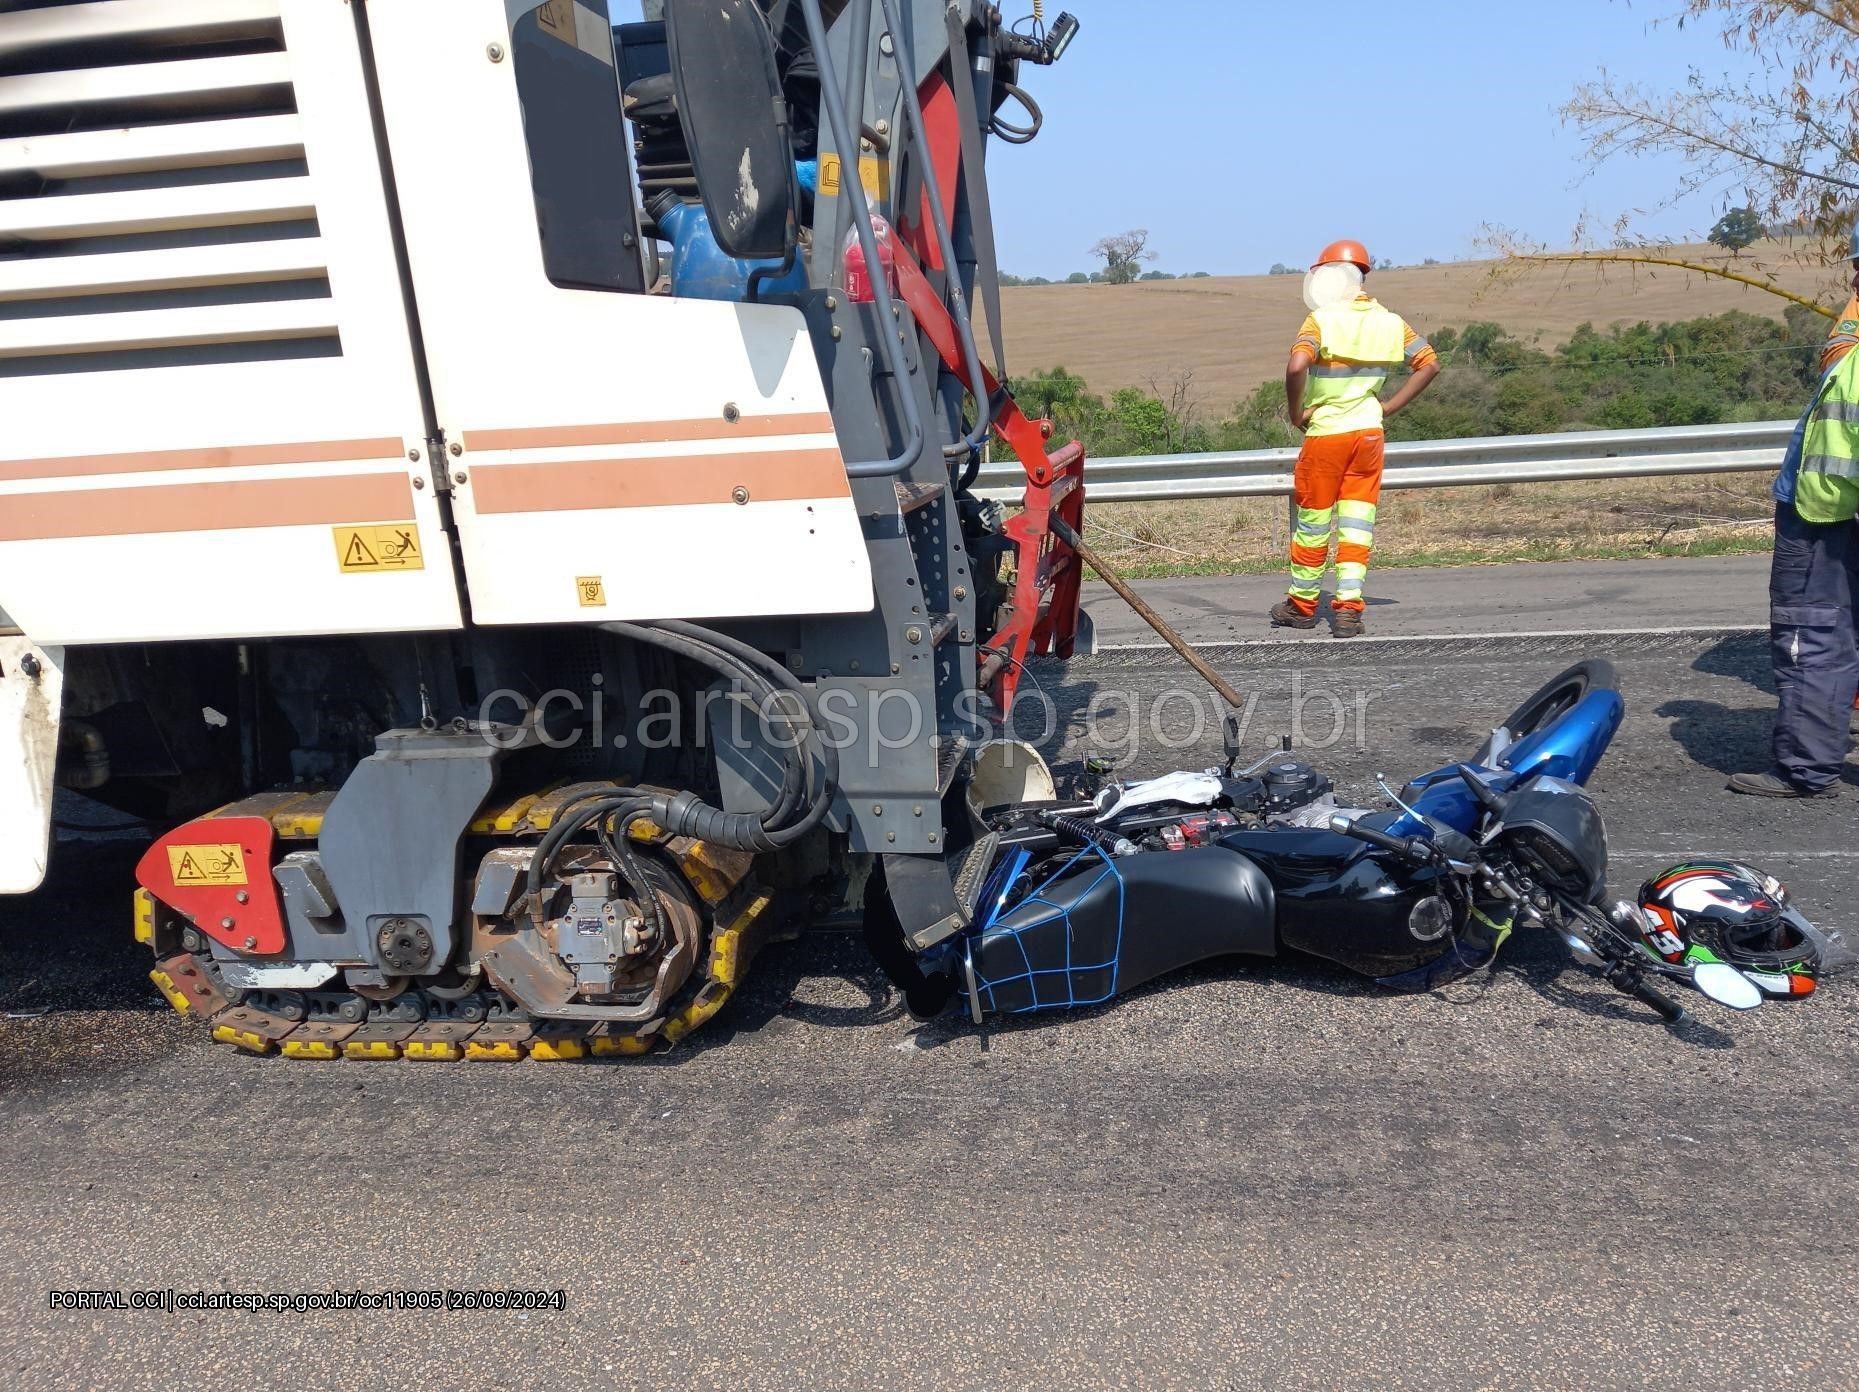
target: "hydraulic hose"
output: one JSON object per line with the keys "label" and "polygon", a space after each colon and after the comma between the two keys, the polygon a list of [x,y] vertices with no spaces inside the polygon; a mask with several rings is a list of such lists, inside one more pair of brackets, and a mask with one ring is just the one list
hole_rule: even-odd
{"label": "hydraulic hose", "polygon": [[821,760],[827,776],[814,785],[810,775],[809,754],[790,750],[788,777],[798,776],[804,786],[812,784],[805,814],[797,821],[789,820],[778,803],[759,813],[730,813],[707,805],[693,792],[653,795],[648,815],[665,830],[753,853],[772,851],[792,844],[816,828],[829,810],[838,765],[833,751],[819,739],[798,681],[767,658],[733,639],[693,625],[640,625],[614,623],[602,626],[607,630],[690,658],[728,678],[751,676],[766,695],[775,696],[777,686],[796,694],[807,727],[802,744]]}
{"label": "hydraulic hose", "polygon": [[1016,145],[1030,144],[1041,133],[1045,116],[1035,99],[1024,89],[1010,82],[999,80],[997,84],[1002,91],[1022,105],[1029,117],[1029,125],[1019,126],[1002,120],[997,111],[990,119],[990,132],[1006,143]]}
{"label": "hydraulic hose", "polygon": [[[759,670],[774,684],[788,691],[801,701],[803,711],[808,710],[806,688],[788,669],[759,650],[729,635],[704,629],[684,621],[666,620],[659,623],[658,627],[671,633],[703,638]],[[830,742],[819,741],[817,749],[827,783],[836,788],[839,769],[837,751]]]}
{"label": "hydraulic hose", "polygon": [[[968,386],[977,403],[978,424],[962,441],[972,450],[979,450],[992,429],[992,414],[987,408],[985,382],[972,322],[958,270],[958,263],[946,218],[939,179],[933,158],[928,157],[930,134],[913,78],[901,84],[902,109],[918,148],[926,154],[919,176],[923,184],[931,223],[948,281],[947,293],[964,357]],[[896,8],[896,0],[879,0],[889,31],[900,39],[907,72],[915,72],[914,46]]]}
{"label": "hydraulic hose", "polygon": [[[706,639],[687,637],[683,634],[621,623],[614,623],[603,626],[609,631],[684,657],[745,685],[772,695],[769,684],[744,662],[733,658]],[[778,825],[787,819],[806,790],[807,770],[800,761],[784,760],[784,781],[780,798],[763,815],[766,825]]]}
{"label": "hydraulic hose", "polygon": [[[732,813],[710,806],[693,792],[657,793],[615,786],[588,793],[563,806],[529,862],[525,887],[533,915],[542,916],[544,882],[563,846],[590,828],[634,893],[637,904],[656,929],[663,926],[658,898],[630,841],[631,825],[646,818],[667,832],[750,853],[762,853],[788,846],[816,828],[830,809],[838,778],[837,754],[813,722],[804,687],[789,671],[747,643],[693,624],[669,621],[656,624],[608,623],[604,630],[685,659],[747,688],[764,710],[773,702],[794,745],[785,752],[781,795],[759,813]],[[791,696],[798,713],[787,712],[780,697]]]}

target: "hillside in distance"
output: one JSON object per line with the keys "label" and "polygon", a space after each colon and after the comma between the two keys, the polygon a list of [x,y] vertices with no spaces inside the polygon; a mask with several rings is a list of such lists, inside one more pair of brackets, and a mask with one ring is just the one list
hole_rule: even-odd
{"label": "hillside in distance", "polygon": [[[1301,275],[1258,276],[1105,285],[1014,287],[1002,292],[1009,370],[1017,376],[1060,366],[1080,375],[1101,395],[1126,386],[1160,385],[1164,396],[1181,373],[1192,373],[1191,398],[1203,408],[1224,412],[1267,380],[1278,378],[1304,313]],[[1562,344],[1579,325],[1675,321],[1739,310],[1780,320],[1789,303],[1785,299],[1720,279],[1675,268],[1614,265],[1543,266],[1503,269],[1488,261],[1380,271],[1370,276],[1368,289],[1422,332],[1485,320],[1545,349]],[[1763,243],[1733,259],[1715,246],[1680,248],[1670,254],[1747,273],[1771,270],[1782,287],[1837,309],[1845,297],[1845,266],[1828,267],[1779,243]]]}

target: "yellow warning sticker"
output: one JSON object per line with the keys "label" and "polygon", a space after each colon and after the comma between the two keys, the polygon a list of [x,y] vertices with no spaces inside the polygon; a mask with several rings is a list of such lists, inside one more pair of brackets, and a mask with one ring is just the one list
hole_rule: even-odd
{"label": "yellow warning sticker", "polygon": [[[886,186],[887,165],[874,156],[865,156],[860,159],[860,179],[869,197],[882,200],[888,197]],[[843,163],[839,155],[827,154],[820,157],[818,191],[822,196],[835,197],[841,193],[842,185]]]}
{"label": "yellow warning sticker", "polygon": [[172,882],[177,887],[243,886],[249,883],[242,846],[235,844],[207,844],[184,846],[169,846],[167,850]]}
{"label": "yellow warning sticker", "polygon": [[598,576],[576,578],[576,588],[580,606],[585,608],[604,607],[606,603],[603,578]]}
{"label": "yellow warning sticker", "polygon": [[340,569],[344,574],[423,570],[424,564],[418,529],[413,523],[359,527],[337,527],[332,529]]}

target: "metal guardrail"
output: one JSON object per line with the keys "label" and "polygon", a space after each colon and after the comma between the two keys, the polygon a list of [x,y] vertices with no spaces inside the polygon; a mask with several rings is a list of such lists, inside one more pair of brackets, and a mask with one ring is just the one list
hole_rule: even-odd
{"label": "metal guardrail", "polygon": [[[1399,443],[1388,445],[1384,488],[1406,488],[1724,473],[1778,468],[1795,423],[1783,421],[1645,430],[1605,431]],[[1093,502],[1118,502],[1291,495],[1295,449],[1090,460],[1085,481]],[[981,471],[975,492],[1005,502],[1019,502],[1026,479],[1017,461],[993,461]]]}

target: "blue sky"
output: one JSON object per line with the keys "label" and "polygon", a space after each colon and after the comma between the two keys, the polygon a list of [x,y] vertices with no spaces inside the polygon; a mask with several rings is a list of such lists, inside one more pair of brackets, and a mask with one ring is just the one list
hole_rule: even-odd
{"label": "blue sky", "polygon": [[[1481,224],[1497,223],[1549,244],[1564,245],[1585,208],[1609,222],[1623,209],[1658,207],[1673,188],[1677,162],[1612,163],[1589,177],[1577,132],[1563,127],[1556,109],[1604,64],[1617,77],[1661,87],[1681,85],[1691,64],[1711,71],[1748,70],[1713,31],[1650,23],[1674,8],[1662,0],[1561,0],[1546,6],[1507,0],[1312,5],[1196,0],[1117,5],[1068,0],[1085,26],[1061,65],[1032,73],[1030,87],[1047,112],[1046,132],[1031,147],[990,153],[1003,266],[1021,274],[1057,275],[1088,266],[1087,247],[1103,233],[1148,226],[1160,269],[1257,274],[1276,261],[1305,266],[1326,242],[1348,235],[1398,263],[1472,255]],[[1721,210],[1708,198],[1649,216],[1648,227],[1671,237],[1707,229]]]}
{"label": "blue sky", "polygon": [[[1002,265],[1017,274],[1056,277],[1091,266],[1088,248],[1101,235],[1147,226],[1162,270],[1257,274],[1277,261],[1304,266],[1329,240],[1353,236],[1398,264],[1475,255],[1480,228],[1489,222],[1560,247],[1586,210],[1605,227],[1623,210],[1649,209],[1645,229],[1675,239],[1703,233],[1722,210],[1727,190],[1660,212],[1679,172],[1676,161],[1615,162],[1594,173],[1581,162],[1578,133],[1563,127],[1556,108],[1604,65],[1618,77],[1663,89],[1683,83],[1688,69],[1747,72],[1746,61],[1725,51],[1716,31],[1652,23],[1676,9],[1675,0],[1559,0],[1550,6],[1512,0],[1427,0],[1374,4],[1267,4],[1246,0],[1049,0],[1047,19],[1070,7],[1084,23],[1078,39],[1057,68],[1027,70],[1025,81],[1046,112],[1045,133],[1025,149],[994,144],[990,156]],[[1031,0],[1000,0],[1010,19]],[[615,0],[616,16],[638,6]]]}

